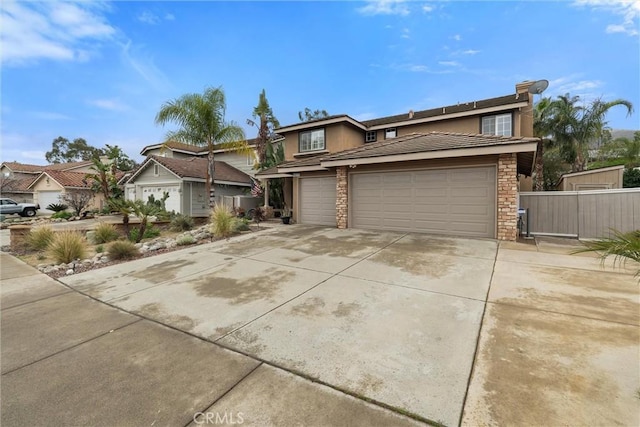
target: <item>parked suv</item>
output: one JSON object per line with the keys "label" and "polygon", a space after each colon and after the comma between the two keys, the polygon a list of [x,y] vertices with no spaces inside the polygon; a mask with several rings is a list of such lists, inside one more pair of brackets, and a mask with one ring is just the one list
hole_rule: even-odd
{"label": "parked suv", "polygon": [[18,203],[11,199],[5,198],[0,198],[0,214],[18,214],[24,217],[31,217],[35,216],[40,207],[39,205],[30,203]]}

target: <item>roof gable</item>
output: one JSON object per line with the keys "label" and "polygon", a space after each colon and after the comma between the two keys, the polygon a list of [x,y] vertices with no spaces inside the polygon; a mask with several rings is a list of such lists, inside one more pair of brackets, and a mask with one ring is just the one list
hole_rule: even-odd
{"label": "roof gable", "polygon": [[[141,172],[152,164],[157,164],[163,167],[169,171],[179,179],[186,179],[205,180],[209,161],[205,158],[195,157],[185,159],[164,157],[154,155],[150,155],[136,172],[129,178],[128,182],[133,182],[139,176]],[[251,177],[245,173],[222,161],[215,161],[215,182],[226,182],[242,184],[251,184]]]}
{"label": "roof gable", "polygon": [[29,189],[42,179],[47,177],[54,180],[59,185],[64,188],[83,189],[91,189],[91,179],[87,177],[87,173],[81,172],[50,170],[46,170],[39,175],[28,187]]}

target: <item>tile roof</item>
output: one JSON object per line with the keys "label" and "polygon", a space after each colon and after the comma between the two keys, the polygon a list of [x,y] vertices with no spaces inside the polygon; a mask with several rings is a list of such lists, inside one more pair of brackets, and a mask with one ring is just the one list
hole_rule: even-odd
{"label": "tile roof", "polygon": [[[515,145],[525,143],[537,142],[538,138],[520,137],[511,137],[477,134],[469,134],[446,132],[432,132],[428,133],[414,133],[387,140],[373,143],[369,143],[359,147],[330,154],[325,154],[298,160],[281,163],[278,167],[280,172],[286,173],[286,169],[302,167],[322,166],[324,162],[370,158],[449,150]],[[534,152],[529,153],[518,153],[519,172],[530,176]]]}
{"label": "tile roof", "polygon": [[91,188],[91,179],[87,178],[87,173],[85,172],[62,171],[58,170],[46,170],[45,174],[49,176],[57,182],[64,187],[75,188],[83,188],[87,189]]}
{"label": "tile roof", "polygon": [[[205,146],[198,146],[190,144],[183,143],[175,141],[168,141],[168,142],[149,145],[145,146],[141,151],[141,155],[142,154],[151,149],[161,147],[163,144],[170,149],[184,151],[188,152],[193,154],[200,155],[207,152],[208,148]],[[257,138],[251,138],[246,140],[247,145],[251,146],[255,145]],[[283,138],[281,137],[283,136],[275,134],[272,142],[276,142]],[[216,144],[215,148],[216,150],[221,149],[220,144]]]}
{"label": "tile roof", "polygon": [[83,161],[71,162],[52,164],[43,166],[41,170],[50,170],[65,171],[73,169],[80,167],[92,165],[94,163],[90,160],[86,160],[88,161]]}
{"label": "tile roof", "polygon": [[446,150],[504,145],[511,145],[526,142],[537,142],[538,138],[512,137],[478,134],[468,134],[448,132],[432,132],[428,133],[413,133],[395,138],[374,143],[370,143],[359,147],[323,156],[322,161],[346,160],[394,155]]}
{"label": "tile roof", "polygon": [[33,173],[39,173],[46,167],[42,165],[25,164],[17,162],[3,162],[2,164],[10,169],[14,172]]}
{"label": "tile roof", "polygon": [[[177,175],[182,178],[191,178],[206,179],[207,163],[207,159],[194,157],[185,159],[179,158],[173,158],[151,155],[148,157],[154,160]],[[215,181],[225,181],[251,184],[251,177],[247,174],[224,162],[220,161],[215,161]]]}
{"label": "tile roof", "polygon": [[427,110],[418,111],[414,113],[411,119],[408,113],[390,116],[369,120],[362,121],[361,123],[368,127],[407,121],[458,113],[493,107],[504,106],[508,109],[508,105],[528,101],[529,97],[529,93],[523,93],[519,94],[514,94],[493,98],[447,106],[435,108]]}
{"label": "tile roof", "polygon": [[32,177],[13,179],[4,179],[2,185],[2,192],[5,193],[33,192],[27,188],[33,183],[37,176],[32,176]]}

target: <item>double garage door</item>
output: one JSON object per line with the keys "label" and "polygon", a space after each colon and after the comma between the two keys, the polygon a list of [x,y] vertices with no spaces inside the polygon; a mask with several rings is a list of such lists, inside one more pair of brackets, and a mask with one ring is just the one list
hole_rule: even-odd
{"label": "double garage door", "polygon": [[496,218],[496,167],[491,166],[459,168],[370,173],[355,173],[351,175],[351,227],[358,228],[433,233],[494,238]]}
{"label": "double garage door", "polygon": [[[496,168],[492,166],[386,172],[350,173],[349,209],[350,213],[350,227],[354,228],[433,233],[494,238],[496,222]],[[300,180],[300,223],[336,226],[335,212],[336,177],[318,178],[305,178]]]}

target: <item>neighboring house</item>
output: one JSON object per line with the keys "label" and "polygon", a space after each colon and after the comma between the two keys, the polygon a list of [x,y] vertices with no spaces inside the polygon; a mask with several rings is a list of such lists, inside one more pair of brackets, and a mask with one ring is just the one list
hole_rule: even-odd
{"label": "neighboring house", "polygon": [[[165,202],[166,210],[191,216],[208,216],[210,212],[207,195],[205,190],[207,163],[207,158],[190,156],[182,158],[178,157],[160,156],[151,154],[131,176],[125,184],[125,198],[129,200],[141,200],[146,202],[152,194],[156,200],[162,198],[165,192],[169,194],[169,198]],[[224,162],[215,160],[215,186],[216,200],[221,201],[223,196],[246,194],[250,190],[252,183],[249,175]]]}
{"label": "neighboring house", "polygon": [[[167,141],[169,142],[146,146],[141,150],[140,154],[144,156],[156,155],[157,156],[173,158],[184,158],[197,157],[206,158],[208,153],[207,147],[197,146],[182,143],[174,141]],[[240,153],[234,149],[218,149],[214,150],[215,160],[222,161],[235,168],[253,177],[257,171],[253,168],[257,160],[255,149],[255,145],[256,139],[250,139],[246,141],[250,149],[254,149],[250,154]],[[271,141],[274,143],[281,141],[281,137]]]}
{"label": "neighboring house", "polygon": [[82,174],[91,173],[92,161],[80,161],[78,162],[73,162],[45,165],[38,165],[26,164],[15,162],[3,162],[0,166],[0,171],[2,182],[2,186],[1,191],[3,196],[12,198],[16,201],[23,202],[39,203],[44,211],[50,203],[43,204],[37,200],[41,199],[47,201],[51,200],[55,198],[58,204],[57,198],[63,191],[63,187],[60,187],[55,194],[50,191],[54,190],[44,189],[45,193],[39,197],[34,191],[33,183],[45,171],[68,171]]}
{"label": "neighboring house", "polygon": [[[88,172],[83,171],[51,170],[46,168],[28,187],[34,194],[34,202],[38,204],[43,212],[51,212],[45,208],[51,204],[66,203],[61,199],[65,194],[76,191],[91,191],[91,180],[86,177]],[[103,193],[94,193],[93,198],[87,208],[89,210],[100,210],[104,207],[105,201]]]}
{"label": "neighboring house", "polygon": [[358,121],[347,115],[339,115],[283,127],[276,131],[285,138],[285,162],[274,168],[256,174],[260,179],[285,178],[285,199],[298,223],[383,230],[412,231],[515,240],[517,224],[517,188],[519,175],[530,176],[535,155],[537,139],[533,138],[533,97],[527,92],[533,81],[516,84],[516,93],[510,95],[366,121]]}
{"label": "neighboring house", "polygon": [[603,189],[614,189],[623,188],[623,181],[624,165],[615,166],[588,170],[580,172],[568,173],[562,175],[556,189],[560,191],[602,190]]}

